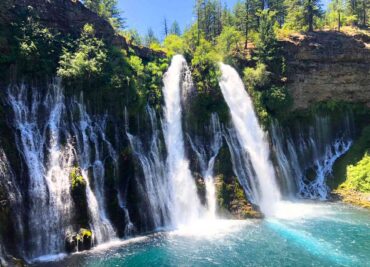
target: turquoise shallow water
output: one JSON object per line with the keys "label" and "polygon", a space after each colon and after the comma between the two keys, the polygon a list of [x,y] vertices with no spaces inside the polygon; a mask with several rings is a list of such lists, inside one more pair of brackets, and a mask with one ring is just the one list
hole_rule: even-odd
{"label": "turquoise shallow water", "polygon": [[200,222],[190,227],[173,232],[161,233],[103,246],[85,253],[73,255],[59,262],[38,264],[41,266],[89,266],[93,267],[130,266],[270,266],[370,266],[370,211],[342,205],[330,204],[316,204],[282,205],[281,210],[281,215],[276,218],[263,220]]}

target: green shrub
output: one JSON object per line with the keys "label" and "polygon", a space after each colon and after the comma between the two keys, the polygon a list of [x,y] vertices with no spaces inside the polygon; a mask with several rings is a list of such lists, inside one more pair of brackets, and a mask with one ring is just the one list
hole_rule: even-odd
{"label": "green shrub", "polygon": [[171,34],[167,36],[164,41],[163,44],[166,50],[168,58],[169,57],[171,57],[176,54],[183,54],[185,51],[185,47],[183,38],[179,36],[174,34]]}
{"label": "green shrub", "polygon": [[74,191],[78,190],[79,192],[81,189],[82,193],[81,191],[82,194],[85,190],[86,186],[86,182],[83,176],[82,175],[80,168],[76,167],[73,167],[71,171],[69,177],[70,177],[71,185],[71,190]]}
{"label": "green shrub", "polygon": [[269,79],[270,73],[266,70],[266,65],[262,63],[258,63],[256,67],[257,68],[254,68],[248,67],[244,69],[244,80],[247,87],[248,88],[254,88],[258,89],[263,87],[270,82],[270,77]]}
{"label": "green shrub", "polygon": [[281,87],[273,85],[270,90],[267,90],[263,92],[263,101],[266,107],[269,111],[275,115],[278,115],[289,109],[292,103],[292,99],[286,87]]}
{"label": "green shrub", "polygon": [[368,167],[366,167],[366,163],[368,163],[370,150],[370,126],[366,126],[362,131],[360,136],[354,142],[348,152],[342,157],[338,159],[335,163],[333,167],[333,171],[334,179],[330,185],[333,189],[339,186],[347,189],[366,188],[366,186],[358,185],[370,180],[365,176],[361,175],[366,173]]}
{"label": "green shrub", "polygon": [[59,63],[59,67],[57,72],[58,76],[59,76],[65,79],[80,80],[89,80],[102,74],[103,68],[107,60],[107,51],[105,45],[103,41],[96,38],[95,39],[93,26],[89,24],[85,24],[81,37],[78,41],[77,47],[73,52],[67,49],[63,49],[63,53],[61,56]]}
{"label": "green shrub", "polygon": [[370,154],[367,152],[361,160],[356,163],[357,164],[347,166],[347,180],[340,186],[343,188],[347,189],[351,189],[362,192],[370,192]]}
{"label": "green shrub", "polygon": [[220,35],[216,38],[217,46],[217,50],[222,56],[224,60],[228,57],[232,56],[241,51],[244,47],[243,48],[244,42],[243,37],[241,32],[239,31],[234,27],[230,26],[225,26],[227,27],[224,27]]}

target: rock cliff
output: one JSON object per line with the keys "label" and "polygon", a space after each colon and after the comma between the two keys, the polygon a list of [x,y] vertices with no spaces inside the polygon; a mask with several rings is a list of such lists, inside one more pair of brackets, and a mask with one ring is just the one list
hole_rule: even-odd
{"label": "rock cliff", "polygon": [[111,24],[87,8],[78,0],[1,0],[0,7],[0,25],[9,25],[17,22],[19,18],[31,17],[35,19],[43,26],[65,35],[79,36],[85,24],[92,24],[95,30],[96,36],[103,39],[108,43],[119,47],[126,50],[132,48],[138,56],[144,59],[151,60],[153,56],[165,57],[164,53],[152,50],[145,47],[139,47],[131,44],[122,36],[116,33]]}
{"label": "rock cliff", "polygon": [[287,61],[288,88],[292,95],[294,100],[294,109],[303,109],[308,107],[315,102],[335,100],[340,101],[345,101],[365,104],[370,107],[370,38],[366,35],[357,35],[351,36],[336,32],[318,32],[305,35],[294,35],[284,42],[283,46]]}

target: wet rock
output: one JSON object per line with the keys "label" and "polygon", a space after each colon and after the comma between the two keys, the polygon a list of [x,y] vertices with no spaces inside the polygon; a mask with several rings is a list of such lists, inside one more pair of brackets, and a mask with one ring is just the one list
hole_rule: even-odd
{"label": "wet rock", "polygon": [[82,251],[91,249],[93,242],[93,235],[91,230],[83,228],[81,228],[78,233],[67,233],[65,240],[65,246],[66,250],[68,253],[72,253],[78,251]]}

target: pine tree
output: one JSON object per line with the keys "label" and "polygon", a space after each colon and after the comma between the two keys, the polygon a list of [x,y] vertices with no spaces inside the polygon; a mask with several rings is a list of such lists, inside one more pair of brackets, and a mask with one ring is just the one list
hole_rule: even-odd
{"label": "pine tree", "polygon": [[220,0],[197,0],[195,7],[195,13],[197,17],[198,33],[198,40],[200,40],[200,37],[203,33],[206,39],[206,40],[214,42],[216,37],[221,33],[222,29],[222,8]]}
{"label": "pine tree", "polygon": [[177,21],[176,20],[172,23],[169,33],[170,31],[170,34],[176,35],[180,36],[181,34],[181,30],[179,25]]}
{"label": "pine tree", "polygon": [[159,43],[158,39],[156,37],[152,28],[149,28],[146,36],[145,37],[145,44],[147,47],[151,47],[149,46],[154,43]]}
{"label": "pine tree", "polygon": [[304,30],[313,31],[314,29],[316,18],[320,17],[322,13],[319,0],[285,0],[284,4],[286,8],[285,27],[296,30]]}
{"label": "pine tree", "polygon": [[165,17],[163,21],[164,33],[165,37],[167,37],[169,33],[168,25],[167,20]]}
{"label": "pine tree", "polygon": [[114,28],[124,28],[124,20],[121,16],[121,12],[119,10],[117,6],[119,1],[115,0],[84,0],[84,5],[92,11],[96,13],[101,17],[109,21]]}
{"label": "pine tree", "polygon": [[244,33],[245,41],[245,47],[247,46],[248,36],[250,31],[253,30],[257,30],[259,22],[259,17],[258,15],[260,11],[261,13],[261,3],[257,0],[244,0],[243,2],[239,1],[235,6],[234,8],[235,22],[235,27],[240,31]]}

